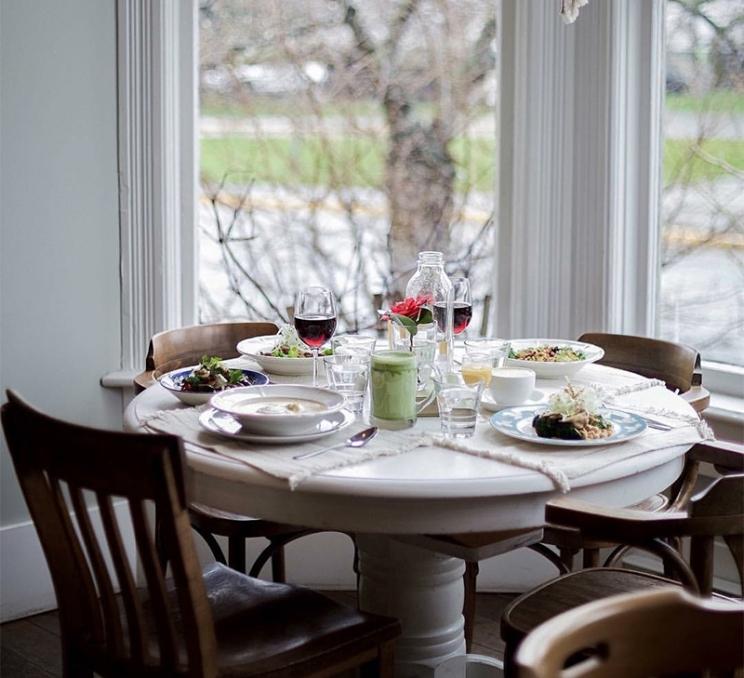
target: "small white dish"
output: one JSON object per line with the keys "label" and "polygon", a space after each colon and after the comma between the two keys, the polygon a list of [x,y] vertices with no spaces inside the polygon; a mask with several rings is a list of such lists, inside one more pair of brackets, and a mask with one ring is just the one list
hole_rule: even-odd
{"label": "small white dish", "polygon": [[545,346],[551,346],[568,347],[581,352],[587,357],[583,360],[560,362],[546,362],[506,358],[505,365],[509,367],[519,367],[533,370],[538,378],[549,379],[559,379],[573,376],[586,365],[599,361],[604,355],[604,351],[601,347],[583,342],[558,339],[534,338],[536,339],[525,339],[511,340],[511,351],[516,352],[529,348]]}
{"label": "small white dish", "polygon": [[631,413],[612,409],[603,411],[603,416],[613,424],[614,429],[613,434],[605,438],[582,440],[567,440],[555,438],[539,437],[532,424],[535,415],[545,411],[545,407],[541,405],[531,405],[506,408],[492,415],[489,421],[494,429],[510,437],[529,442],[543,445],[561,447],[589,447],[602,446],[624,442],[640,435],[647,429],[647,423],[641,416]]}
{"label": "small white dish", "polygon": [[511,367],[495,368],[491,372],[491,379],[489,385],[489,391],[494,400],[508,406],[521,405],[527,400],[535,389],[536,375],[535,371],[527,368]]}
{"label": "small white dish", "polygon": [[[216,409],[231,415],[240,422],[244,430],[261,435],[298,435],[312,431],[317,424],[331,413],[338,411],[345,405],[345,399],[343,395],[330,389],[303,385],[270,384],[235,389],[215,394],[210,401],[210,405]],[[288,403],[298,407],[298,411],[289,411],[286,407]]]}
{"label": "small white dish", "polygon": [[[497,412],[504,409],[510,405],[498,403],[493,397],[489,390],[484,390],[481,399],[481,404],[484,409],[491,412]],[[535,389],[525,401],[524,405],[536,405],[547,401],[547,395],[545,392]]]}
{"label": "small white dish", "polygon": [[330,414],[318,422],[312,430],[298,435],[262,435],[245,430],[235,418],[214,408],[208,408],[200,415],[199,420],[200,425],[209,432],[228,438],[247,442],[269,444],[273,445],[302,443],[322,438],[347,428],[355,419],[355,415],[347,410],[341,410]]}
{"label": "small white dish", "polygon": [[[301,357],[293,358],[264,355],[272,350],[277,340],[277,335],[266,335],[243,340],[237,344],[237,351],[241,354],[256,362],[265,372],[285,376],[300,376],[313,375],[312,357]],[[321,366],[321,361],[319,357],[319,370]]]}
{"label": "small white dish", "polygon": [[[161,386],[187,405],[196,406],[208,403],[216,392],[203,392],[181,391],[181,382],[193,372],[198,366],[190,366],[192,367],[178,368],[156,377]],[[267,376],[259,372],[252,370],[242,369],[245,378],[249,380],[253,385],[259,385],[268,384],[269,380]]]}

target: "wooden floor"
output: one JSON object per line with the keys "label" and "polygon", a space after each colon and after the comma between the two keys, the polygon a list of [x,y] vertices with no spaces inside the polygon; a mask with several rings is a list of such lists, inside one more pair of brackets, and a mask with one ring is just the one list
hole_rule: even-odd
{"label": "wooden floor", "polygon": [[[62,676],[58,617],[56,612],[51,612],[0,625],[0,677],[5,678],[45,678]],[[503,648],[499,632],[499,621],[502,609],[515,596],[504,594],[485,594],[478,594],[474,652],[480,654],[501,658]],[[341,603],[355,606],[356,600],[354,592],[336,592],[326,591],[325,594]]]}

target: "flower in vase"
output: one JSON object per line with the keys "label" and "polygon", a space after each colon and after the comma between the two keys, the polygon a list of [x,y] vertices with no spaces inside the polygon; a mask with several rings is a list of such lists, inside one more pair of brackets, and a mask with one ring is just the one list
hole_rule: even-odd
{"label": "flower in vase", "polygon": [[379,312],[382,319],[391,321],[403,327],[409,332],[411,339],[416,334],[419,325],[432,323],[433,319],[431,309],[427,306],[432,303],[432,299],[430,295],[419,295],[419,296],[406,298],[393,304],[390,309]]}

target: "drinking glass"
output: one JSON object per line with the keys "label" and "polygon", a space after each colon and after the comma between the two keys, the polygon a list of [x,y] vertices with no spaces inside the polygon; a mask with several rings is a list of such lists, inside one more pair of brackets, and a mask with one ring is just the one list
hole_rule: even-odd
{"label": "drinking glass", "polygon": [[364,355],[369,359],[374,350],[376,342],[376,338],[372,336],[352,334],[346,334],[338,336],[334,336],[332,340],[333,355]]}
{"label": "drinking glass", "polygon": [[372,406],[370,419],[374,425],[387,429],[399,429],[408,428],[414,425],[418,415],[434,398],[435,390],[421,402],[417,402],[417,360],[415,354],[408,351],[388,351],[378,351],[372,355],[370,377]]}
{"label": "drinking glass", "polygon": [[370,356],[355,354],[335,354],[324,358],[324,364],[330,388],[344,395],[349,410],[357,414],[362,411],[365,394],[369,377],[370,365]]}
{"label": "drinking glass", "polygon": [[469,339],[464,342],[465,344],[466,353],[469,351],[477,353],[487,353],[491,356],[493,368],[499,368],[504,366],[506,358],[508,357],[511,345],[509,341],[496,338],[481,338],[479,339]]}
{"label": "drinking glass", "polygon": [[[453,289],[453,329],[455,336],[464,332],[470,323],[472,316],[472,304],[470,284],[469,279],[464,277],[451,278]],[[442,316],[441,320],[444,321],[442,309],[435,307],[435,311]],[[439,316],[436,320],[440,321]]]}
{"label": "drinking glass", "polygon": [[317,367],[318,349],[332,337],[336,328],[336,303],[332,292],[327,288],[313,285],[298,292],[294,309],[294,325],[300,339],[310,348],[313,355],[313,385],[317,387]]}
{"label": "drinking glass", "polygon": [[488,352],[474,350],[470,348],[466,348],[466,353],[462,361],[461,372],[464,382],[469,385],[474,385],[475,383],[482,382],[484,387],[488,387],[491,380],[491,374],[493,367],[493,360],[491,354]]}
{"label": "drinking glass", "polygon": [[483,383],[479,381],[472,386],[465,384],[448,383],[442,384],[437,395],[437,399],[442,433],[449,438],[468,438],[474,434],[478,415],[478,410],[483,387]]}

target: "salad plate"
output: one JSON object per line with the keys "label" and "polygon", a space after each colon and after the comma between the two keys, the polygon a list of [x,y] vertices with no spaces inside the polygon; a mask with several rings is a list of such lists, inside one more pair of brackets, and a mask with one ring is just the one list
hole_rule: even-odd
{"label": "salad plate", "polygon": [[[285,376],[302,376],[313,375],[313,364],[310,350],[298,337],[294,328],[289,325],[284,325],[277,334],[260,336],[246,339],[238,343],[236,348],[240,354],[253,360],[265,371],[273,374]],[[330,348],[319,352],[321,357],[331,353]]]}
{"label": "salad plate", "polygon": [[506,435],[519,440],[545,445],[563,447],[584,447],[601,446],[625,442],[642,434],[647,429],[647,423],[643,418],[635,414],[612,409],[602,410],[602,417],[613,425],[613,433],[606,437],[594,439],[571,440],[543,437],[539,436],[533,425],[534,416],[545,413],[545,405],[527,405],[507,408],[491,416],[490,423],[494,429]]}
{"label": "salad plate", "polygon": [[604,351],[601,347],[588,343],[576,341],[557,339],[536,338],[512,340],[509,355],[505,362],[506,366],[527,368],[535,371],[537,378],[550,379],[556,379],[573,376],[586,365],[599,361],[604,355]]}
{"label": "salad plate", "polygon": [[317,424],[343,407],[346,401],[343,395],[330,389],[303,385],[277,384],[266,385],[232,389],[215,394],[209,402],[212,407],[230,415],[240,423],[244,430],[263,435],[298,435],[314,430]]}
{"label": "salad plate", "polygon": [[224,437],[248,442],[278,445],[283,444],[293,444],[307,442],[325,437],[342,430],[349,426],[355,419],[355,415],[347,410],[341,410],[331,413],[317,422],[313,428],[303,433],[295,435],[264,435],[245,430],[243,426],[232,416],[214,408],[208,408],[199,416],[199,423],[205,430]]}
{"label": "salad plate", "polygon": [[[213,395],[221,390],[228,390],[239,387],[268,384],[269,380],[265,374],[254,370],[228,368],[223,366],[215,357],[209,366],[203,362],[198,365],[180,368],[155,376],[160,385],[184,403],[193,406],[207,404]],[[218,382],[217,375],[223,377]]]}

